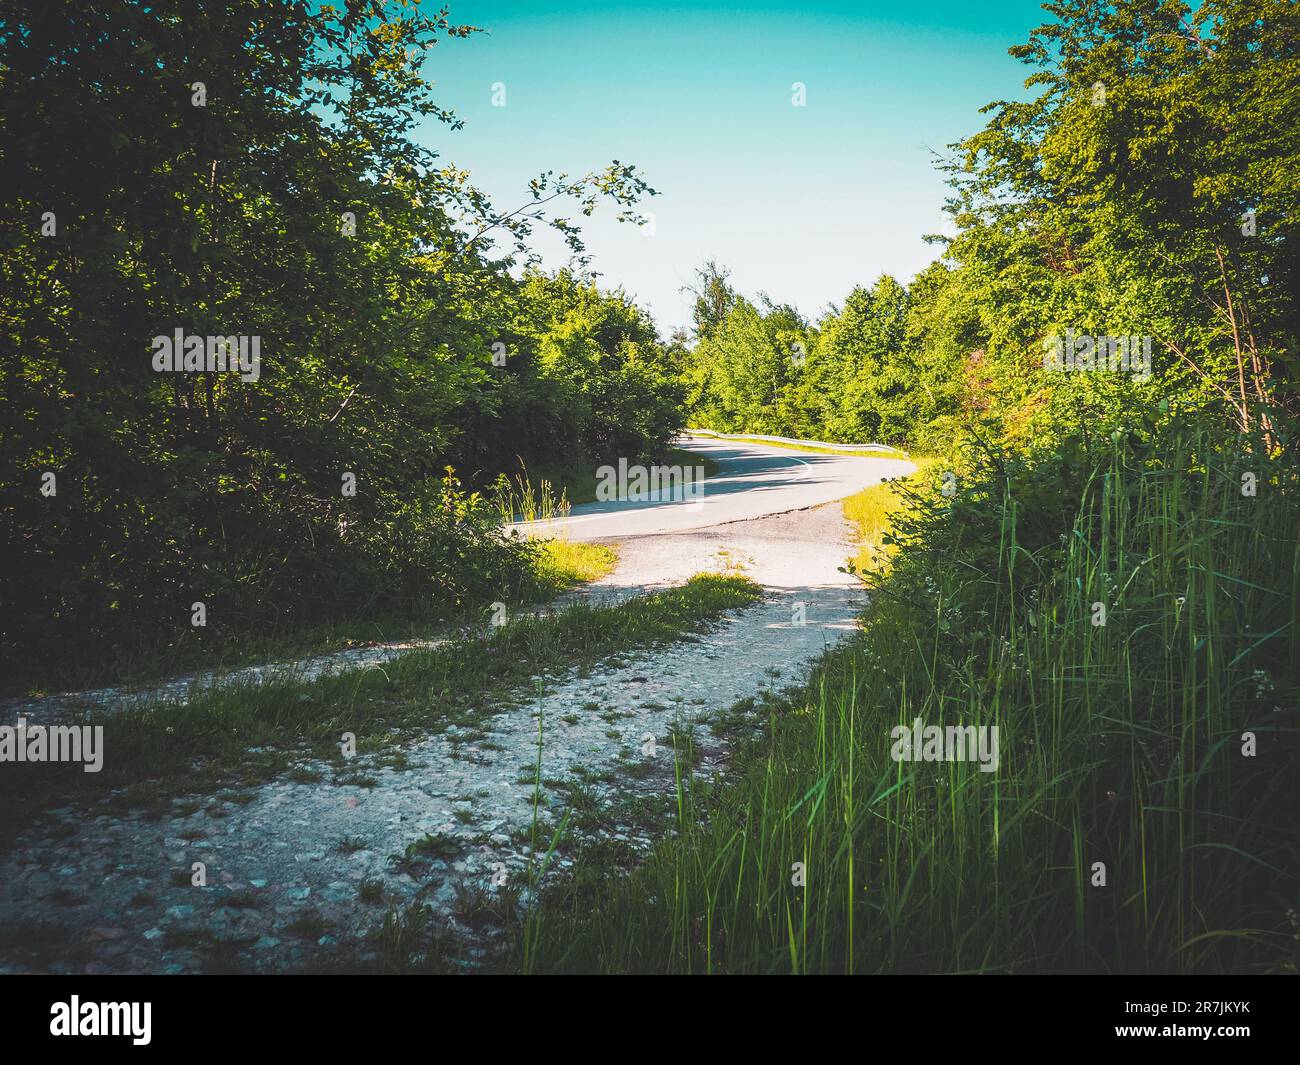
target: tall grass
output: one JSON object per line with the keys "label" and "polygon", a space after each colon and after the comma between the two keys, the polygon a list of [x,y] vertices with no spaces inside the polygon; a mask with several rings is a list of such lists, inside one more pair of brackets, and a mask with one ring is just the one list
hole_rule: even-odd
{"label": "tall grass", "polygon": [[521,460],[521,470],[512,477],[503,473],[498,476],[493,486],[490,497],[503,525],[519,522],[543,521],[567,517],[571,509],[565,488],[561,488],[557,491],[549,479],[543,478],[534,484]]}
{"label": "tall grass", "polygon": [[[967,471],[953,500],[918,492],[898,526],[899,554],[876,590],[864,633],[825,658],[804,693],[772,710],[761,736],[738,742],[731,787],[686,792],[680,826],[635,872],[587,866],[550,894],[531,949],[536,970],[720,972],[1196,972],[1296,969],[1300,885],[1296,622],[1300,596],[1300,495],[1293,470],[1190,429],[1157,441],[1125,438],[1026,458],[990,455]],[[927,724],[990,725],[1000,728],[1000,767],[983,773],[976,762],[895,762],[890,729],[919,717]],[[1259,475],[1258,496],[1240,494],[1243,469]],[[1106,625],[1093,625],[1095,601],[1107,604]],[[1247,731],[1258,743],[1254,758],[1242,754]],[[802,863],[804,886],[794,885],[795,863]]]}

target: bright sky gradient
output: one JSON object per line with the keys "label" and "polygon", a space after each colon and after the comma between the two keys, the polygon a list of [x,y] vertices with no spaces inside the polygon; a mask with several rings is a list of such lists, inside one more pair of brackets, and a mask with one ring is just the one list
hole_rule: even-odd
{"label": "bright sky gradient", "polygon": [[[701,262],[710,257],[731,268],[733,283],[748,296],[763,291],[812,317],[885,271],[906,282],[937,253],[921,236],[945,229],[943,177],[933,167],[933,153],[982,127],[979,107],[997,98],[1023,97],[1028,69],[1006,53],[1048,18],[1035,0],[752,4],[509,3],[504,0],[452,0],[451,18],[487,30],[468,39],[442,41],[425,67],[441,105],[452,108],[467,124],[458,132],[431,123],[420,136],[505,208],[525,203],[529,178],[546,169],[582,174],[616,159],[636,164],[659,194],[641,207],[655,216],[653,236],[614,221],[614,210],[601,211],[583,227],[602,285],[622,287],[652,313],[663,335],[689,322],[689,299],[679,291]],[[565,261],[558,240],[538,241],[552,267]],[[791,106],[793,82],[807,85],[807,106]],[[506,85],[506,107],[491,106],[494,82]]]}

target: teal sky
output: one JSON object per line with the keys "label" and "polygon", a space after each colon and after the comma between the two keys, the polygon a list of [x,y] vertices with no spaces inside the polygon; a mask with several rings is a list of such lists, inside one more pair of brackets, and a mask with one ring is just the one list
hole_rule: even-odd
{"label": "teal sky", "polygon": [[[936,256],[922,234],[944,230],[942,182],[931,153],[982,127],[978,108],[994,99],[1021,96],[1028,69],[1006,54],[1047,18],[1035,0],[924,3],[684,4],[507,3],[500,0],[452,0],[451,19],[485,28],[484,34],[439,43],[426,68],[440,102],[466,121],[459,132],[431,124],[420,135],[446,160],[462,167],[502,207],[525,203],[528,179],[546,168],[580,175],[616,159],[636,164],[660,193],[642,206],[655,217],[652,235],[613,221],[614,211],[601,211],[584,226],[593,266],[606,286],[620,285],[653,314],[664,335],[689,321],[689,299],[678,291],[709,256],[731,268],[733,282],[747,295],[762,291],[813,316],[885,271],[905,282]],[[539,240],[549,266],[565,259],[558,240]],[[806,84],[807,106],[791,106],[793,82]],[[492,85],[506,86],[506,107],[492,107]]]}

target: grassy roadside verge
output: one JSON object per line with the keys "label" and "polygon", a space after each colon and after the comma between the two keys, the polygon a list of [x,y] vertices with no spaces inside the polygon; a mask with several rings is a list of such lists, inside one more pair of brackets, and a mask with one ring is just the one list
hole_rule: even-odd
{"label": "grassy roadside verge", "polygon": [[[924,497],[899,522],[900,551],[879,584],[864,632],[824,658],[806,689],[770,710],[764,733],[736,756],[730,786],[680,796],[678,825],[632,874],[587,862],[545,894],[530,929],[532,957],[506,959],[506,968],[578,972],[1283,972],[1296,970],[1300,860],[1293,812],[1300,803],[1300,639],[1299,486],[1295,472],[1255,454],[1249,461],[1268,489],[1247,500],[1238,492],[1240,458],[1206,436],[1183,435],[1138,448],[1122,440],[1031,459],[1008,457],[965,471],[956,498]],[[989,773],[972,760],[894,760],[894,729],[919,719],[925,724],[999,729],[999,764]],[[1107,624],[1094,624],[1097,601],[1107,604]]]}
{"label": "grassy roadside verge", "polygon": [[[422,612],[406,614],[380,614],[322,624],[287,624],[278,629],[224,632],[214,639],[201,632],[184,632],[182,640],[165,649],[126,651],[110,664],[78,669],[76,663],[57,663],[51,668],[35,662],[27,677],[11,677],[6,680],[0,698],[35,696],[53,692],[85,690],[103,686],[136,686],[160,681],[195,671],[228,671],[255,664],[288,661],[368,645],[436,639],[451,636],[468,624],[478,624],[481,613],[430,608]],[[525,600],[508,603],[512,608],[543,603],[570,587],[601,578],[617,563],[614,551],[607,546],[551,540],[542,542],[532,594]]]}
{"label": "grassy roadside verge", "polygon": [[611,572],[616,565],[617,555],[614,549],[606,545],[577,542],[557,537],[543,542],[543,571],[547,580],[559,589],[597,580]]}
{"label": "grassy roadside verge", "polygon": [[855,572],[866,573],[876,571],[887,565],[894,549],[887,541],[899,512],[905,505],[905,497],[901,489],[903,482],[914,488],[923,484],[938,460],[935,456],[913,456],[909,459],[918,467],[913,473],[900,480],[891,480],[872,485],[842,501],[842,508],[846,519],[853,525],[858,549],[850,562]]}
{"label": "grassy roadside verge", "polygon": [[78,765],[12,764],[1,777],[4,834],[43,808],[81,800],[102,800],[109,789],[122,788],[113,801],[118,808],[155,808],[175,796],[257,784],[313,758],[333,761],[337,783],[363,783],[337,747],[344,731],[356,735],[358,754],[400,758],[399,745],[411,736],[473,726],[514,699],[530,694],[535,677],[592,668],[604,657],[685,638],[704,630],[725,612],[754,602],[760,593],[750,581],[732,576],[699,575],[682,587],[608,607],[577,604],[552,615],[520,618],[494,630],[427,650],[411,652],[380,667],[299,681],[279,679],[259,685],[232,685],[204,692],[184,707],[162,704],[89,717],[87,723],[104,725],[104,769],[96,774],[85,774]]}

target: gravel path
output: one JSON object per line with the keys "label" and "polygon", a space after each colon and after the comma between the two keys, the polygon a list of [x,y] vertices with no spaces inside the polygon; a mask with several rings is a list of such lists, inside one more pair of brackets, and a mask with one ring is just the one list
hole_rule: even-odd
{"label": "gravel path", "polygon": [[[336,963],[340,957],[367,960],[370,938],[390,905],[426,904],[437,926],[450,929],[469,950],[492,941],[490,910],[526,895],[534,803],[541,823],[554,826],[567,808],[583,815],[572,823],[576,841],[599,841],[632,862],[664,828],[661,811],[674,789],[674,737],[693,735],[699,775],[721,772],[727,749],[708,727],[734,708],[804,679],[811,660],[853,628],[863,600],[858,585],[838,569],[848,553],[848,530],[837,503],[692,531],[622,538],[617,569],[589,590],[593,598],[615,600],[679,582],[700,571],[742,569],[764,587],[764,598],[696,640],[624,656],[589,677],[564,673],[539,679],[541,694],[492,716],[470,733],[449,730],[407,747],[401,764],[356,758],[337,784],[332,764],[307,765],[321,780],[298,783],[285,780],[175,803],[162,817],[142,811],[124,815],[67,808],[45,812],[0,860],[0,972],[184,972],[229,966],[267,971]],[[540,723],[542,732],[540,793],[533,787]],[[192,886],[194,862],[205,865],[206,886]],[[550,869],[560,871],[571,861],[561,849]]]}

